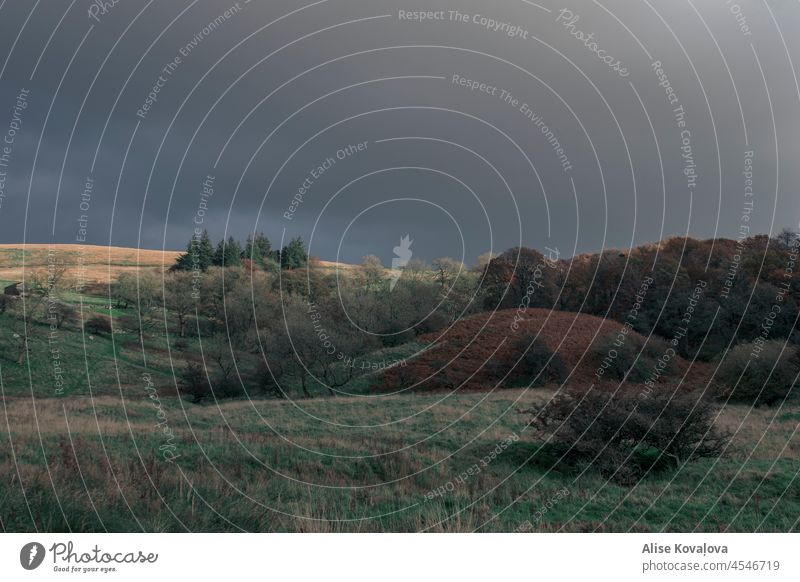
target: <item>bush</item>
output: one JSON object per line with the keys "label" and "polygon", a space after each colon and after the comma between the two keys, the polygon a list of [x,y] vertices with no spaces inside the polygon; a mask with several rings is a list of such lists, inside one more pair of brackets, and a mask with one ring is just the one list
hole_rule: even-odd
{"label": "bush", "polygon": [[109,319],[99,316],[93,316],[84,323],[84,330],[88,333],[95,335],[106,334],[112,334],[112,329],[111,322]]}
{"label": "bush", "polygon": [[715,410],[709,401],[695,394],[654,393],[646,397],[631,386],[614,391],[594,389],[587,392],[571,389],[561,393],[545,404],[536,406],[524,412],[534,415],[529,425],[542,436],[547,436],[559,455],[562,463],[587,465],[623,484],[633,484],[650,469],[667,466],[676,467],[692,459],[721,456],[730,436],[717,431],[714,426]]}
{"label": "bush", "polygon": [[[602,372],[603,377],[621,381],[625,380],[634,383],[641,383],[659,376],[671,376],[677,374],[676,354],[668,358],[669,347],[663,340],[651,337],[645,345],[645,339],[637,334],[630,333],[624,336],[624,341],[618,341],[618,334],[602,336],[592,346],[593,361]],[[658,373],[655,368],[663,366],[663,370]]]}
{"label": "bush", "polygon": [[721,398],[753,405],[770,405],[781,402],[790,395],[800,371],[800,352],[797,347],[786,345],[780,341],[771,341],[763,343],[760,353],[754,344],[741,344],[728,351],[723,358],[716,376],[717,392]]}
{"label": "bush", "polygon": [[[448,319],[444,314],[437,310],[432,313],[421,322],[415,326],[414,331],[419,335],[431,333],[439,331],[447,327],[449,323]],[[405,338],[402,339],[406,341],[400,341],[398,345],[404,343],[410,339],[411,339],[408,333]]]}
{"label": "bush", "polygon": [[211,395],[210,387],[203,367],[194,363],[187,363],[186,367],[183,372],[179,384],[179,388],[181,393],[192,397],[192,402],[199,403],[205,398]]}
{"label": "bush", "polygon": [[206,366],[193,363],[188,363],[181,376],[179,387],[181,393],[191,397],[193,403],[199,403],[210,397],[218,400],[242,396],[244,392],[241,385],[237,379],[220,371],[212,372],[213,363],[209,361]]}
{"label": "bush", "polygon": [[519,339],[512,344],[509,357],[505,361],[497,362],[492,361],[488,366],[487,372],[494,381],[503,378],[508,373],[506,380],[513,384],[522,384],[532,386],[541,386],[552,383],[564,383],[568,376],[567,368],[560,355],[552,353],[544,342],[534,334],[529,334]]}

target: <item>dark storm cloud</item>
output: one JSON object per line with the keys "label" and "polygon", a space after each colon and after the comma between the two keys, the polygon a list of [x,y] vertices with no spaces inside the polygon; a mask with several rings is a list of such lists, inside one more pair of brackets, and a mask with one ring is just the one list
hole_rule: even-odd
{"label": "dark storm cloud", "polygon": [[[275,241],[300,234],[322,258],[354,261],[375,253],[388,263],[401,235],[410,234],[418,257],[455,256],[472,260],[483,251],[519,245],[558,247],[563,255],[656,240],[671,234],[736,237],[743,222],[745,151],[754,151],[755,208],[747,227],[762,232],[798,225],[798,97],[794,64],[800,55],[794,32],[800,24],[800,8],[788,2],[585,2],[534,5],[523,1],[430,3],[353,1],[308,3],[207,1],[166,3],[121,0],[102,11],[86,0],[74,3],[6,1],[0,12],[0,56],[8,58],[0,82],[0,132],[7,133],[21,89],[30,91],[7,164],[0,218],[1,242],[75,242],[78,218],[85,217],[89,243],[179,248],[191,234],[209,174],[215,190],[201,223],[216,237],[262,230]],[[473,90],[453,82],[454,74],[487,86]],[[429,21],[415,22],[406,12],[437,11]]]}

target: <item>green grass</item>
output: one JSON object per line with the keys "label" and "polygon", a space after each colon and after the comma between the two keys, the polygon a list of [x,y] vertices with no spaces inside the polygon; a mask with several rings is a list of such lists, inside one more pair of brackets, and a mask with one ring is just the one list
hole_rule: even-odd
{"label": "green grass", "polygon": [[[678,470],[651,474],[633,487],[620,487],[591,471],[557,468],[557,456],[525,429],[526,418],[516,411],[553,394],[547,389],[505,389],[492,393],[371,395],[374,374],[364,374],[345,388],[352,397],[327,397],[322,389],[311,390],[321,397],[288,401],[257,399],[195,405],[176,397],[166,338],[154,329],[146,334],[143,354],[138,334],[129,332],[89,339],[74,322],[60,331],[56,343],[66,385],[62,395],[56,392],[47,326],[30,324],[29,356],[21,366],[14,362],[9,314],[0,316],[0,377],[3,393],[0,414],[0,529],[7,531],[514,531],[520,528],[536,531],[796,531],[800,505],[796,436],[800,412],[796,404],[781,410],[728,406],[718,422],[738,435],[723,459],[694,461]],[[409,344],[369,355],[369,361],[409,358],[421,345]],[[459,479],[512,435],[520,436],[478,472]],[[86,313],[108,313],[106,300],[83,297]],[[147,389],[142,373],[149,373],[161,396],[156,404]],[[257,358],[245,355],[240,363],[245,371],[253,369]],[[199,353],[198,340],[186,339],[185,353]],[[183,355],[173,351],[173,366],[181,368]],[[172,463],[164,458],[164,448],[179,456]],[[132,310],[118,310],[117,318],[132,317]]]}
{"label": "green grass", "polygon": [[[730,455],[718,461],[704,460],[686,465],[680,471],[652,474],[633,487],[620,487],[591,472],[552,470],[556,457],[523,429],[525,419],[515,410],[551,393],[508,389],[495,394],[413,395],[371,398],[323,398],[291,402],[256,400],[196,406],[174,398],[163,398],[159,404],[174,436],[170,441],[157,427],[157,410],[141,382],[114,396],[36,399],[36,416],[30,398],[6,398],[0,433],[0,469],[5,480],[0,497],[0,517],[5,531],[140,531],[239,531],[513,531],[529,521],[536,531],[722,531],[789,531],[800,513],[800,489],[795,478],[799,464],[778,454],[795,426],[784,422],[767,429],[771,412],[737,407],[725,409],[723,423],[744,426]],[[458,482],[458,478],[514,433],[521,436],[481,471]],[[568,493],[539,519],[536,511],[566,489]],[[168,463],[161,452],[166,444],[173,443],[177,460]],[[755,450],[752,434],[766,434]],[[442,486],[443,495],[430,495]]]}

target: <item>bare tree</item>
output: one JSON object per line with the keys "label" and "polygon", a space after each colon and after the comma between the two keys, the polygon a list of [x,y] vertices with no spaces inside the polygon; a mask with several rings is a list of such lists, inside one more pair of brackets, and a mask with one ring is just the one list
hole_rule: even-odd
{"label": "bare tree", "polygon": [[188,318],[195,310],[197,303],[194,297],[194,281],[192,273],[184,271],[179,271],[171,273],[167,276],[164,282],[164,288],[165,304],[167,308],[176,318],[178,322],[179,332],[179,337],[185,337],[186,333],[186,326]]}
{"label": "bare tree", "polygon": [[774,239],[782,250],[787,250],[791,249],[794,244],[796,244],[798,237],[797,233],[790,229],[784,228],[779,234],[774,237]]}
{"label": "bare tree", "polygon": [[356,377],[359,369],[354,365],[357,357],[374,349],[377,343],[373,336],[361,332],[344,322],[336,307],[338,300],[319,304],[309,303],[299,298],[289,298],[284,305],[285,322],[264,338],[264,344],[270,347],[270,357],[279,362],[285,377],[298,381],[305,397],[313,397],[310,387],[315,383],[322,385],[332,395],[336,395],[338,389],[344,387]]}
{"label": "bare tree", "polygon": [[433,268],[436,280],[442,289],[449,288],[464,269],[463,264],[460,262],[448,257],[433,260]]}
{"label": "bare tree", "polygon": [[117,299],[117,305],[128,307],[133,306],[137,313],[136,325],[140,334],[147,328],[151,321],[150,316],[153,310],[159,306],[161,280],[155,273],[147,271],[138,271],[134,273],[122,273],[112,287],[112,292]]}

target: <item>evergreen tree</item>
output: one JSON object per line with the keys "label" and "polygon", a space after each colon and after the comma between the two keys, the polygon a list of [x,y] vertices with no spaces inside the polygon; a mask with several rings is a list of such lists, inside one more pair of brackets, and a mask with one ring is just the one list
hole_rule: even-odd
{"label": "evergreen tree", "polygon": [[272,249],[271,244],[267,237],[263,233],[259,233],[254,240],[254,245],[256,249],[257,254],[264,259],[270,258],[269,257]]}
{"label": "evergreen tree", "polygon": [[280,264],[283,269],[293,269],[302,268],[306,266],[308,258],[304,244],[300,237],[296,237],[290,241],[288,245],[284,247],[280,254]]}
{"label": "evergreen tree", "polygon": [[212,265],[214,257],[214,250],[208,233],[205,229],[200,236],[193,235],[187,245],[186,253],[180,255],[176,261],[175,270],[192,271],[195,267],[204,272]]}
{"label": "evergreen tree", "polygon": [[230,235],[227,240],[221,240],[218,244],[214,255],[213,264],[217,266],[232,267],[241,266],[241,260],[242,252],[241,245]]}
{"label": "evergreen tree", "polygon": [[206,271],[213,263],[214,249],[209,235],[207,230],[204,230],[198,243],[198,258],[200,267],[202,271]]}
{"label": "evergreen tree", "polygon": [[248,236],[245,248],[242,254],[242,258],[251,260],[260,267],[264,268],[267,262],[271,257],[271,243],[261,232],[254,237]]}

